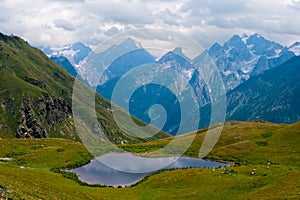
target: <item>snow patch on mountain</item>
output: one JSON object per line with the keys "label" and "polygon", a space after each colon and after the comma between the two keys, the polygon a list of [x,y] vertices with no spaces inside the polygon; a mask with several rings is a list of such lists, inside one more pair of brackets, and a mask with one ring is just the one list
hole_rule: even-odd
{"label": "snow patch on mountain", "polygon": [[63,46],[58,46],[50,47],[50,46],[43,48],[45,47],[39,47],[47,56],[52,57],[58,57],[62,56],[68,59],[71,64],[76,68],[78,69],[80,65],[80,61],[81,63],[88,55],[92,50],[87,46],[80,42],[77,42],[77,43],[65,45]]}
{"label": "snow patch on mountain", "polygon": [[300,42],[297,42],[295,43],[291,46],[289,48],[290,51],[295,52],[293,53],[297,56],[300,56]]}
{"label": "snow patch on mountain", "polygon": [[[243,36],[235,35],[222,45],[215,43],[208,51],[213,58],[223,78],[224,83],[227,91],[231,90],[246,80],[250,78],[255,67],[256,69],[256,74],[264,71],[274,65],[270,65],[264,68],[261,64],[262,62],[258,65],[260,58],[265,57],[266,60],[278,60],[278,64],[284,61],[292,56],[291,53],[286,50],[285,47],[276,42],[270,41],[266,39],[261,35],[256,33],[252,35],[243,34]],[[300,48],[298,49],[298,45],[294,45],[289,51],[294,51],[300,54]]]}

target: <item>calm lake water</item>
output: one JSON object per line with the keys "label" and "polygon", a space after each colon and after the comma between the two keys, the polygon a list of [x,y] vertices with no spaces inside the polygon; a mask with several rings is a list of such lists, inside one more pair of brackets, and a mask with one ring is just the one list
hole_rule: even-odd
{"label": "calm lake water", "polygon": [[122,154],[108,154],[93,160],[88,164],[86,165],[69,171],[77,174],[80,180],[86,183],[91,184],[98,184],[112,186],[116,187],[119,186],[128,186],[132,185],[136,183],[142,179],[147,175],[155,172],[160,169],[203,168],[209,168],[224,167],[229,166],[228,164],[216,162],[193,158],[183,157],[150,158],[138,157],[132,154],[128,153]]}

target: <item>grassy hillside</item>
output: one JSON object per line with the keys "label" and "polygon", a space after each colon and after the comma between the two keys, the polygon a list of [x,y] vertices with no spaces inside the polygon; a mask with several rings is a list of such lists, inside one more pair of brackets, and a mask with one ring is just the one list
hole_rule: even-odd
{"label": "grassy hillside", "polygon": [[[300,192],[300,150],[299,146],[300,138],[300,122],[290,125],[275,124],[264,122],[233,122],[229,125],[225,126],[220,139],[208,158],[220,161],[224,160],[233,163],[233,167],[216,169],[187,169],[162,172],[151,176],[137,186],[124,188],[106,188],[81,186],[75,182],[49,170],[54,167],[60,167],[75,163],[86,161],[90,156],[81,144],[69,140],[55,139],[0,139],[0,157],[11,157],[12,161],[0,162],[0,188],[7,188],[5,194],[14,198],[22,197],[26,199],[298,199]],[[159,141],[123,146],[134,151],[144,152],[155,149],[169,142],[164,139]],[[197,133],[195,141],[185,154],[193,157],[197,157],[201,142],[207,133],[203,130]]]}
{"label": "grassy hillside", "polygon": [[[298,153],[300,152],[300,148],[298,145],[300,142],[300,122],[291,125],[275,124],[263,121],[242,122],[230,121],[224,128],[218,141],[211,153],[206,156],[208,159],[221,161],[232,162],[239,165],[258,164],[272,163],[288,165],[293,167],[300,166],[300,162]],[[168,138],[160,140],[141,144],[125,145],[121,145],[122,148],[132,152],[145,153],[146,156],[148,152],[154,151],[169,143],[173,138]],[[184,154],[185,156],[198,157],[200,148],[205,137],[207,129],[203,129],[198,132],[192,144]],[[191,137],[189,133],[180,137]]]}
{"label": "grassy hillside", "polygon": [[[0,33],[0,93],[1,97],[0,102],[1,106],[0,111],[0,138],[10,138],[14,137],[21,138],[65,138],[79,141],[80,139],[75,132],[74,120],[72,110],[72,91],[74,82],[74,78],[63,69],[51,60],[39,50],[32,47],[20,38],[15,36],[7,36]],[[117,126],[113,118],[110,107],[110,103],[98,95],[96,95],[95,102],[96,115],[103,128],[106,135],[113,143],[133,143],[167,137],[168,135],[161,132],[155,136],[144,140],[139,139],[126,134]],[[93,94],[93,92],[82,84],[80,84],[82,89],[81,94],[75,101],[84,101],[87,93]],[[124,117],[126,114],[122,110]]]}

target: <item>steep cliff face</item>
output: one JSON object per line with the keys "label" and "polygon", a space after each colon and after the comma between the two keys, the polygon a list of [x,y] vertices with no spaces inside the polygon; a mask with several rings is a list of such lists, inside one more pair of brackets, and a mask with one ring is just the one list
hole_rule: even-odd
{"label": "steep cliff face", "polygon": [[[37,100],[32,102],[28,98],[27,105],[22,104],[20,109],[21,117],[18,122],[18,128],[16,134],[17,138],[33,138],[56,137],[55,133],[61,133],[61,135],[66,137],[68,136],[63,133],[67,131],[72,139],[78,139],[78,136],[75,134],[70,134],[75,132],[74,128],[70,125],[73,123],[72,118],[72,111],[71,104],[67,102],[61,98],[57,98],[50,96],[47,93],[45,96]],[[55,127],[58,125],[63,125],[59,128]],[[51,130],[53,131],[46,131]]]}
{"label": "steep cliff face", "polygon": [[0,101],[1,105],[0,116],[0,137],[34,138],[59,137],[76,140],[80,140],[76,134],[72,116],[71,99],[71,92],[73,81],[72,77],[54,63],[46,56],[38,50],[29,46],[25,41],[15,36],[7,36],[0,33],[0,75],[1,79],[0,88],[1,97]]}

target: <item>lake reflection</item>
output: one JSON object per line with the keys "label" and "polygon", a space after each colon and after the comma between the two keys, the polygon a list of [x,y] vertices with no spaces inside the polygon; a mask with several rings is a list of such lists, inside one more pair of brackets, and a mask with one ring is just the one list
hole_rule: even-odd
{"label": "lake reflection", "polygon": [[[149,158],[139,157],[129,153],[124,154],[108,154],[93,160],[88,164],[78,168],[69,171],[76,173],[81,181],[85,182],[89,184],[97,184],[113,186],[115,187],[120,186],[127,186],[132,185],[139,181],[147,175],[161,169],[191,168],[215,168],[217,167],[230,166],[227,164],[200,159],[184,157]],[[152,169],[158,169],[156,170],[150,170]]]}

